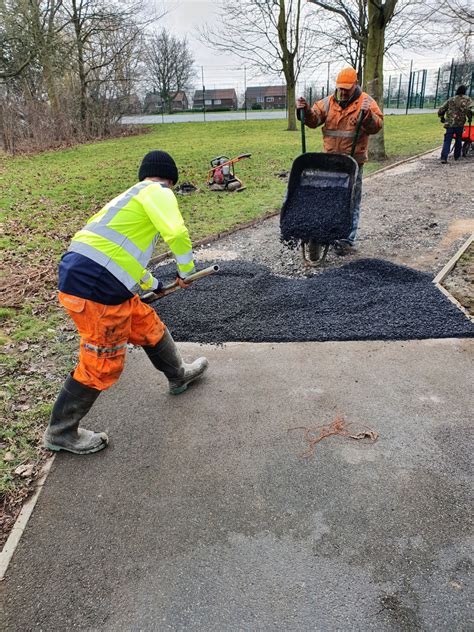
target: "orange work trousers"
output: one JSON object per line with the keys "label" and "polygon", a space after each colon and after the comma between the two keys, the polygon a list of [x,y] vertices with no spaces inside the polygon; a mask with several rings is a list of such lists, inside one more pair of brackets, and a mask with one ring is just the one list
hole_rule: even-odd
{"label": "orange work trousers", "polygon": [[142,346],[154,346],[159,342],[165,332],[165,326],[153,309],[144,303],[136,296],[118,305],[106,305],[64,293],[59,291],[59,300],[74,322],[80,335],[79,363],[73,374],[74,379],[87,386],[100,390],[108,389],[118,380],[124,367],[127,343]]}

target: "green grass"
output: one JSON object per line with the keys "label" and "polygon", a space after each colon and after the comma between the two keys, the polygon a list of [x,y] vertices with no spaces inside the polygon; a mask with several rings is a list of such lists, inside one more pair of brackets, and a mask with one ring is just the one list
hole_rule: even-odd
{"label": "green grass", "polygon": [[[135,182],[138,165],[145,152],[157,148],[165,149],[173,155],[180,169],[180,182],[189,180],[204,189],[210,158],[222,154],[232,157],[244,152],[252,153],[252,158],[236,164],[236,172],[248,189],[237,195],[205,191],[179,200],[193,240],[226,229],[280,207],[286,184],[274,173],[290,168],[293,160],[300,152],[300,133],[286,131],[282,120],[272,121],[242,121],[156,125],[150,134],[78,146],[70,149],[14,159],[2,158],[0,162],[2,193],[0,207],[7,209],[7,224],[17,229],[4,237],[4,247],[18,246],[23,251],[38,250],[48,255],[61,253],[67,240],[92,212],[96,211],[109,199]],[[387,116],[385,122],[386,147],[389,157],[409,156],[431,148],[440,142],[441,132],[437,117],[433,115]],[[320,151],[322,147],[320,130],[308,130],[306,147],[311,151]],[[375,166],[368,164],[368,172]]]}
{"label": "green grass", "polygon": [[[2,358],[4,409],[7,422],[0,435],[0,452],[9,456],[0,473],[0,495],[6,496],[12,514],[27,491],[30,481],[14,475],[14,469],[23,462],[40,463],[39,437],[46,422],[51,404],[64,376],[73,364],[77,341],[55,299],[55,282],[57,262],[74,232],[80,228],[88,217],[110,199],[136,182],[138,166],[144,154],[151,149],[164,149],[172,154],[180,168],[180,181],[191,181],[202,191],[178,199],[193,241],[232,228],[241,223],[280,209],[286,183],[275,174],[290,169],[293,160],[300,152],[300,132],[286,132],[284,120],[263,120],[199,123],[181,123],[151,126],[151,133],[77,146],[73,148],[14,158],[0,155],[0,207],[4,215],[5,227],[1,242],[5,254],[8,284],[15,291],[17,309],[11,309],[11,299],[0,312],[2,327],[1,340],[4,350]],[[440,144],[442,133],[437,117],[433,115],[388,116],[385,120],[386,149],[390,159],[394,160],[423,152]],[[252,153],[252,158],[236,164],[236,173],[248,188],[244,192],[231,194],[210,192],[204,188],[210,159],[218,155],[236,156],[241,153]],[[320,151],[322,147],[320,130],[307,130],[307,151]],[[366,173],[381,165],[368,164]]]}

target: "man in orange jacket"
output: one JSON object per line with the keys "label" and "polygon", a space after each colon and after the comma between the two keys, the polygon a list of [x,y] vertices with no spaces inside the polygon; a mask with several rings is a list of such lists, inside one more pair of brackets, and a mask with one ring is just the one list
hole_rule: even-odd
{"label": "man in orange jacket", "polygon": [[365,112],[353,155],[359,166],[358,174],[355,187],[355,198],[353,214],[352,230],[347,239],[337,241],[334,245],[336,253],[344,256],[353,250],[359,221],[362,186],[363,165],[368,159],[368,147],[369,135],[378,133],[382,129],[383,121],[383,115],[374,99],[360,89],[356,71],[352,68],[344,68],[337,76],[335,94],[317,101],[311,109],[303,97],[299,98],[296,103],[298,119],[302,109],[305,113],[305,124],[312,129],[322,125],[324,151],[330,153],[351,154],[358,119],[361,111]]}

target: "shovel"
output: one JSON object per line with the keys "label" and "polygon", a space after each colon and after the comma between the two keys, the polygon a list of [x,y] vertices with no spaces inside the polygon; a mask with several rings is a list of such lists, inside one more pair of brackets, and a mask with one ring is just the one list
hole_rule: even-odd
{"label": "shovel", "polygon": [[[140,296],[141,300],[145,303],[150,303],[172,293],[180,288],[176,279],[173,283],[163,286],[159,292],[149,292]],[[216,273],[219,269],[219,265],[212,265],[188,276],[185,281],[188,285],[206,276]]]}

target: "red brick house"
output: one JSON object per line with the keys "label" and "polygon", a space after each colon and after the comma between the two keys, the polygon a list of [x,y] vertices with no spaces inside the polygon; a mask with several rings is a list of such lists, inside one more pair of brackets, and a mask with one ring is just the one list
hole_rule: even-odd
{"label": "red brick house", "polygon": [[281,85],[279,86],[268,86],[248,87],[246,91],[246,104],[247,108],[251,108],[255,104],[259,104],[262,109],[285,108],[286,106],[286,98],[287,94],[285,85]]}
{"label": "red brick house", "polygon": [[172,104],[172,109],[178,111],[187,110],[189,106],[187,96],[184,91],[178,91],[173,99]]}
{"label": "red brick house", "polygon": [[196,90],[194,94],[193,103],[193,108],[200,109],[204,108],[204,104],[207,111],[208,110],[219,109],[224,108],[237,109],[237,97],[235,89],[231,88],[232,89],[223,89],[205,90],[203,99],[203,90]]}

